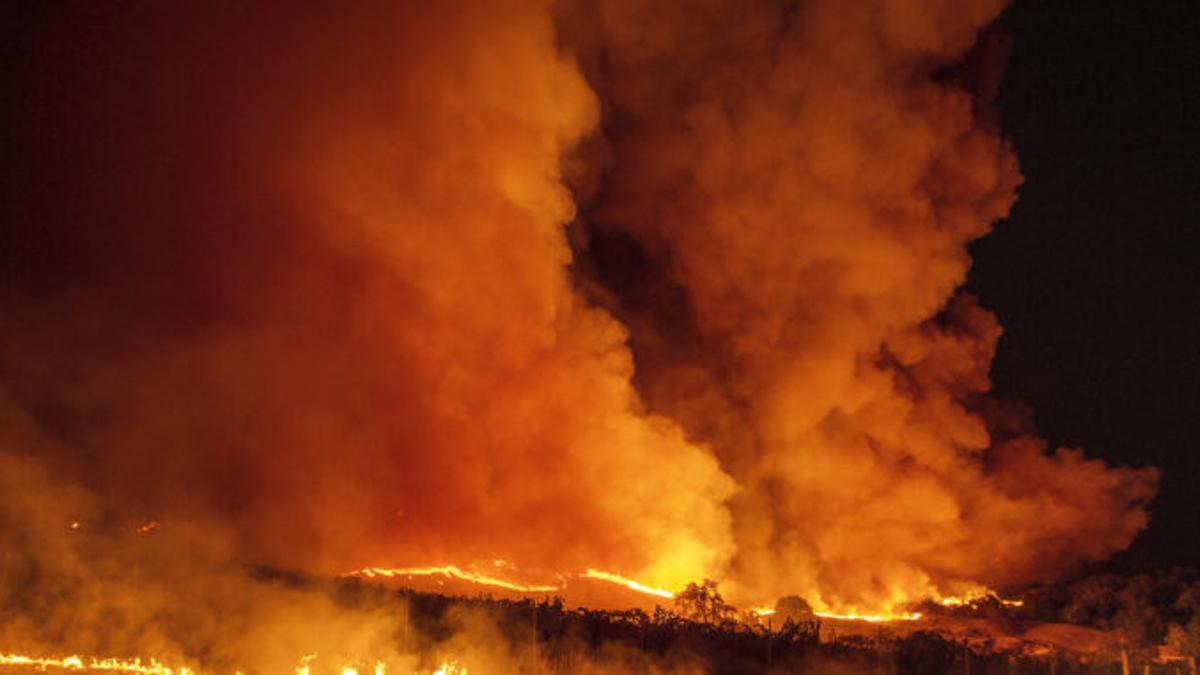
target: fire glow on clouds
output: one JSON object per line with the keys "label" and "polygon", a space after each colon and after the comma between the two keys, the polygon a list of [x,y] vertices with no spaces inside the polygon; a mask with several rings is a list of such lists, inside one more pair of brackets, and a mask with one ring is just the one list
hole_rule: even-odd
{"label": "fire glow on clouds", "polygon": [[[102,542],[59,532],[77,520],[94,529],[151,519],[200,537],[212,558],[335,574],[372,565],[465,565],[500,557],[528,569],[610,570],[658,590],[713,577],[731,599],[749,606],[794,593],[834,612],[883,613],[913,600],[1038,579],[1124,548],[1146,524],[1156,471],[1112,468],[1069,448],[1049,452],[1020,411],[989,398],[988,369],[1000,331],[996,318],[959,290],[970,263],[965,247],[1009,211],[1020,178],[1015,157],[988,115],[985,29],[1004,3],[921,0],[674,3],[596,0],[583,2],[355,3],[353,7],[121,5],[98,10],[89,67],[109,80],[72,117],[71,152],[45,155],[69,193],[46,196],[36,225],[13,236],[53,243],[0,292],[0,532],[7,580],[35,566],[43,579],[92,575]],[[0,605],[42,608],[38,586],[4,587]],[[91,77],[70,62],[52,66],[67,85]],[[36,634],[38,619],[22,618],[21,634]]]}

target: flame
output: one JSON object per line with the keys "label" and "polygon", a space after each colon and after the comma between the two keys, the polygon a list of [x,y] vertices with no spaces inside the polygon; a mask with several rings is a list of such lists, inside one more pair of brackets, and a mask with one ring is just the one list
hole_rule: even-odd
{"label": "flame", "polygon": [[433,675],[468,675],[468,671],[466,667],[459,665],[458,662],[452,659],[448,659],[443,661]]}
{"label": "flame", "polygon": [[[359,667],[362,662],[348,662],[342,666],[340,671],[341,675],[360,675],[360,671]],[[373,667],[372,675],[386,675],[387,665],[383,660],[377,660]]]}
{"label": "flame", "polygon": [[[137,675],[198,675],[197,671],[184,667],[170,667],[155,659],[127,659],[73,655],[62,657],[46,657],[0,653],[0,666],[23,666],[43,671],[51,668],[76,671],[96,671],[122,673],[131,673]],[[467,669],[452,658],[445,658],[433,675],[468,675]],[[318,653],[311,653],[302,657],[294,670],[295,675],[311,675],[311,665],[318,657]],[[341,675],[360,675],[358,661],[349,661],[340,668]],[[372,671],[372,675],[386,675],[387,665],[383,660],[376,660]],[[235,675],[243,675],[244,671],[239,669],[234,671]]]}
{"label": "flame", "polygon": [[[883,622],[900,621],[912,621],[922,618],[922,614],[918,612],[908,613],[902,613],[860,614],[856,612],[844,613],[839,613],[820,611],[814,611],[813,614],[818,617],[851,621]],[[768,617],[776,614],[777,610],[767,607],[755,607],[749,611],[759,617]]]}
{"label": "flame", "polygon": [[988,587],[976,584],[966,584],[956,588],[956,593],[952,595],[935,594],[931,599],[935,601],[939,604],[946,607],[957,607],[971,604],[985,598],[992,597],[998,597],[996,593]]}
{"label": "flame", "polygon": [[824,618],[853,621],[863,621],[877,623],[899,621],[913,621],[921,619],[923,615],[919,612],[905,613],[861,614],[855,612],[845,613],[846,614],[819,611],[815,611],[813,615]]}
{"label": "flame", "polygon": [[[360,576],[368,579],[416,576],[445,575],[472,582],[499,587],[519,592],[535,593],[558,592],[566,588],[565,584],[557,586],[523,584],[501,578],[465,571],[455,565],[405,568],[393,568],[371,567],[351,572],[344,576]],[[923,618],[922,612],[892,611],[863,612],[856,608],[849,611],[836,612],[828,609],[813,612],[815,616],[832,619],[850,621],[863,621],[876,623],[896,621],[914,621]],[[576,578],[598,580],[616,584],[637,592],[666,599],[673,599],[676,594],[667,590],[650,586],[619,574],[588,568],[583,573],[575,574]],[[950,607],[966,605],[984,598],[993,598],[1003,605],[1011,607],[1021,607],[1024,601],[1003,599],[993,591],[984,587],[975,587],[961,595],[936,597],[935,601],[944,606]],[[777,612],[771,607],[762,606],[752,608],[750,612],[760,617],[771,616]],[[899,608],[906,603],[899,602],[890,606]],[[497,566],[503,561],[492,561]]]}
{"label": "flame", "polygon": [[402,568],[387,568],[375,567],[361,569],[350,573],[345,576],[361,576],[369,579],[377,577],[389,578],[403,576],[433,576],[437,575],[456,578],[474,583],[508,589],[513,591],[529,593],[540,593],[560,591],[562,586],[527,584],[523,584],[491,576],[465,571],[455,565],[441,566]]}
{"label": "flame", "polygon": [[674,598],[675,594],[669,591],[663,589],[655,588],[642,584],[636,581],[620,575],[589,568],[580,576],[581,578],[596,579],[602,580],[621,585],[639,592],[669,599]]}
{"label": "flame", "polygon": [[938,604],[947,607],[956,607],[967,606],[986,599],[990,599],[995,601],[1003,606],[1010,607],[1022,607],[1024,604],[1022,599],[1006,599],[1002,597],[994,591],[985,588],[976,590],[957,596],[946,596],[937,600]]}
{"label": "flame", "polygon": [[194,671],[185,667],[170,667],[154,659],[143,660],[139,658],[125,659],[109,657],[105,658],[75,655],[62,657],[39,657],[16,654],[0,654],[0,665],[19,666],[27,666],[44,671],[51,668],[80,671],[99,671],[153,675],[193,675]]}
{"label": "flame", "polygon": [[311,670],[310,665],[312,661],[316,659],[317,655],[316,653],[311,653],[301,658],[300,663],[295,669],[295,675],[310,675]]}
{"label": "flame", "polygon": [[[355,576],[369,579],[436,575],[452,577],[471,582],[526,593],[538,593],[559,592],[564,590],[564,585],[525,584],[489,575],[466,571],[455,565],[399,568],[370,567],[350,572],[343,576]],[[634,591],[667,599],[673,599],[676,594],[667,590],[650,586],[621,575],[592,568],[588,568],[585,572],[575,575],[577,578],[599,580],[623,586]],[[498,566],[501,561],[492,561]]]}

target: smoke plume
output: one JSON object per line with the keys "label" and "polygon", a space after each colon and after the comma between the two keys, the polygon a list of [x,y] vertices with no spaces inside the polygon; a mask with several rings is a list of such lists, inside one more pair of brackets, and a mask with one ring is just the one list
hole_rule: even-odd
{"label": "smoke plume", "polygon": [[742,593],[765,598],[790,588],[832,606],[883,607],[906,598],[961,593],[980,583],[1000,586],[1024,582],[1124,548],[1147,521],[1143,506],[1154,492],[1154,471],[1114,470],[1069,449],[1054,452],[988,396],[988,371],[1001,330],[995,318],[960,289],[970,264],[966,246],[1008,213],[1020,178],[1015,157],[994,126],[986,97],[995,94],[998,42],[994,37],[969,50],[1003,2],[702,2],[670,6],[615,0],[588,4],[565,19],[606,114],[602,138],[593,143],[594,169],[578,178],[596,261],[588,276],[611,290],[596,294],[632,327],[639,384],[652,408],[680,422],[692,437],[711,445],[740,490],[731,503],[737,551],[729,574]]}
{"label": "smoke plume", "polygon": [[[69,526],[117,541],[150,520],[175,537],[211,541],[213,559],[334,574],[369,565],[467,564],[498,559],[549,573],[605,568],[669,589],[714,576],[747,603],[798,592],[824,608],[882,608],[923,596],[1034,579],[1124,548],[1145,524],[1155,471],[1110,468],[1071,449],[1050,453],[1019,415],[988,399],[988,369],[1000,330],[997,319],[960,291],[970,262],[965,247],[1006,214],[1020,179],[1015,158],[968,84],[968,52],[1002,3],[872,2],[596,2],[356,3],[352,6],[141,3],[24,6],[5,123],[17,162],[6,172],[0,269],[0,543],[11,553],[57,545]],[[0,558],[7,582],[51,564],[44,552]]]}

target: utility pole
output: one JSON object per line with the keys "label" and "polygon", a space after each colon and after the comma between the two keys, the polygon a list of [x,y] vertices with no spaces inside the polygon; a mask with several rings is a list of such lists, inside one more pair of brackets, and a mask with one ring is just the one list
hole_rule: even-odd
{"label": "utility pole", "polygon": [[772,652],[773,634],[772,617],[768,614],[767,656],[767,667],[770,668],[772,664]]}
{"label": "utility pole", "polygon": [[535,601],[532,605],[532,634],[533,644],[536,650],[538,643],[538,606]]}

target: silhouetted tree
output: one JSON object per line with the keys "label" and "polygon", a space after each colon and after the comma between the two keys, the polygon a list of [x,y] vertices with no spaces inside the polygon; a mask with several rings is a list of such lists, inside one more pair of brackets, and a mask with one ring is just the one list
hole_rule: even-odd
{"label": "silhouetted tree", "polygon": [[815,615],[811,606],[807,601],[798,596],[786,596],[779,599],[774,607],[777,620],[781,623],[789,619],[797,623],[815,621]]}
{"label": "silhouetted tree", "polygon": [[1193,675],[1197,672],[1197,661],[1200,657],[1200,585],[1193,584],[1184,589],[1179,595],[1174,603],[1174,607],[1181,615],[1180,621],[1169,625],[1166,642],[1188,660],[1189,672]]}
{"label": "silhouetted tree", "polygon": [[691,620],[712,625],[717,625],[736,616],[736,608],[725,602],[719,592],[717,582],[706,578],[701,584],[691,583],[675,597],[675,606],[680,615]]}
{"label": "silhouetted tree", "polygon": [[1152,658],[1155,647],[1160,644],[1165,636],[1166,628],[1156,608],[1151,602],[1152,586],[1151,580],[1144,575],[1132,578],[1126,586],[1117,593],[1116,599],[1117,607],[1106,627],[1113,631],[1120,654],[1124,675],[1129,675],[1130,658],[1146,661]]}

